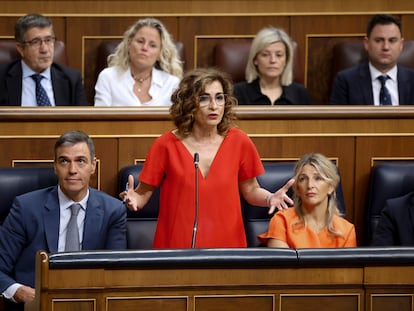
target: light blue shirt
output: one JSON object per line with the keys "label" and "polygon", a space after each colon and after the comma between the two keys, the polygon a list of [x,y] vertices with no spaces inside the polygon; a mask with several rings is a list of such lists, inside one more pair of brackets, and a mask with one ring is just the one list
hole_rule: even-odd
{"label": "light blue shirt", "polygon": [[85,197],[79,202],[75,202],[66,197],[59,185],[58,189],[58,193],[60,205],[60,214],[59,231],[58,252],[63,252],[65,249],[66,236],[68,223],[69,223],[71,215],[71,211],[70,206],[74,203],[79,203],[82,207],[79,211],[77,219],[79,232],[79,239],[82,250],[84,221],[88,197],[89,197],[89,188]]}
{"label": "light blue shirt", "polygon": [[[37,106],[36,97],[35,82],[31,76],[31,75],[36,74],[30,67],[28,67],[26,63],[22,60],[21,62],[22,66],[22,93],[21,106],[32,107]],[[44,71],[40,74],[44,77],[41,81],[42,86],[45,90],[48,96],[51,106],[55,106],[55,102],[54,97],[52,84],[50,67]]]}

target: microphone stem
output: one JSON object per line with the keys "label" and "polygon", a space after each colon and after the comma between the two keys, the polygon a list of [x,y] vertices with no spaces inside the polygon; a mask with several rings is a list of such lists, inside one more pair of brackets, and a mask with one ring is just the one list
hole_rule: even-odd
{"label": "microphone stem", "polygon": [[195,157],[196,161],[195,162],[195,215],[193,228],[192,241],[192,248],[195,248],[196,236],[197,232],[198,220],[198,177],[198,154],[196,154]]}

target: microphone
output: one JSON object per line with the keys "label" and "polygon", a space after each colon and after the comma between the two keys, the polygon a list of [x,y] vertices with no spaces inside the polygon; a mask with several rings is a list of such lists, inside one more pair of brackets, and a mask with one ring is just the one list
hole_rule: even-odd
{"label": "microphone", "polygon": [[194,161],[195,169],[198,169],[199,158],[199,154],[197,153],[195,153],[194,156]]}
{"label": "microphone", "polygon": [[195,246],[197,230],[198,222],[198,208],[199,210],[198,203],[198,171],[199,155],[198,153],[194,153],[194,157],[195,175],[195,217],[194,221],[192,239],[192,243],[191,247],[194,248]]}

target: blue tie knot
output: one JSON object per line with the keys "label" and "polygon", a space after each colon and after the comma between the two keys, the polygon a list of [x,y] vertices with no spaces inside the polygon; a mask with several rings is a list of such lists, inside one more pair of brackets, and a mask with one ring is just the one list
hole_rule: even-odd
{"label": "blue tie knot", "polygon": [[40,82],[43,78],[43,76],[39,74],[34,74],[30,76],[35,80],[36,83],[40,83]]}
{"label": "blue tie knot", "polygon": [[45,90],[41,84],[41,81],[44,77],[42,75],[38,74],[34,74],[30,77],[35,81],[36,87],[36,101],[38,106],[51,106],[49,99]]}
{"label": "blue tie knot", "polygon": [[389,76],[387,75],[380,75],[378,78],[380,82],[382,87],[385,86],[386,82],[389,78]]}

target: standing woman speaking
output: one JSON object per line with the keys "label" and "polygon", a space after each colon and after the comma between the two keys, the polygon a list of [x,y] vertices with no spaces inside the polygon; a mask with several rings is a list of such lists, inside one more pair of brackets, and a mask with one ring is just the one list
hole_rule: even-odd
{"label": "standing woman speaking", "polygon": [[[294,202],[285,194],[294,180],[289,181],[285,186],[273,194],[259,186],[256,177],[264,172],[259,155],[253,143],[245,133],[234,126],[233,122],[235,117],[232,111],[236,101],[232,94],[232,83],[225,74],[214,69],[196,69],[187,73],[172,96],[171,116],[176,128],[156,139],[149,151],[136,188],[133,187],[133,175],[129,176],[129,189],[120,194],[129,209],[136,211],[144,207],[156,187],[160,186],[160,207],[153,248],[188,248],[192,246],[193,227],[196,214],[195,193],[198,192],[198,221],[195,247],[202,248],[231,247],[247,247],[241,209],[240,192],[249,203],[258,206],[269,207],[269,212],[286,208]],[[194,170],[194,156],[197,152],[199,156],[199,169]],[[195,174],[198,174],[198,189],[196,189]]]}

